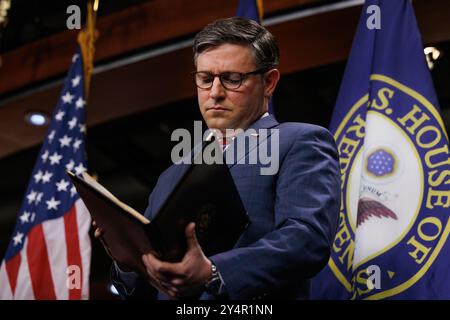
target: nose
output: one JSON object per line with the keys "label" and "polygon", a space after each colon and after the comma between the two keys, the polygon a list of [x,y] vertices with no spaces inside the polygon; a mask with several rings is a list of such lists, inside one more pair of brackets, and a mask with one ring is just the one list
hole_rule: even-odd
{"label": "nose", "polygon": [[226,93],[226,91],[224,87],[222,85],[220,81],[219,77],[216,76],[213,81],[212,87],[210,89],[210,96],[212,99],[219,100],[224,98]]}

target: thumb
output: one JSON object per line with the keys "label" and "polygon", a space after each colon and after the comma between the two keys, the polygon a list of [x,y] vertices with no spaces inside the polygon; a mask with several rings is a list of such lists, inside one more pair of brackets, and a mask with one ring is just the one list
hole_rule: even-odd
{"label": "thumb", "polygon": [[195,224],[193,221],[186,226],[185,232],[187,243],[187,249],[188,251],[198,247],[199,246],[198,243],[195,231]]}

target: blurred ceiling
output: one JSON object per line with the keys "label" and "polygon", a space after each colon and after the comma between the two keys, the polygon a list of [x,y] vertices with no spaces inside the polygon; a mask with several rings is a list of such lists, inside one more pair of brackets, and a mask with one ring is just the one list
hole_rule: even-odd
{"label": "blurred ceiling", "polygon": [[[12,0],[10,8],[8,12],[8,22],[6,26],[0,34],[0,53],[6,52],[24,45],[47,37],[53,35],[66,29],[66,21],[65,16],[67,17],[66,11],[69,5],[76,5],[80,7],[82,14],[82,22],[84,23],[87,0],[61,0],[57,1],[41,0]],[[100,10],[97,17],[100,18],[142,3],[149,1],[147,0],[129,0],[125,1],[115,0],[109,0],[105,1],[100,1]]]}
{"label": "blurred ceiling", "polygon": [[[121,199],[142,212],[145,208],[148,195],[162,170],[170,165],[171,133],[173,129],[183,127],[192,130],[193,120],[202,120],[197,108],[194,88],[189,76],[192,66],[190,43],[194,34],[213,19],[234,15],[238,0],[188,0],[118,1],[100,1],[97,26],[100,33],[96,48],[96,68],[93,76],[88,107],[88,136],[86,144],[90,170],[99,175],[100,181]],[[3,30],[0,45],[3,65],[0,69],[0,178],[0,258],[6,249],[23,196],[46,129],[34,127],[25,123],[24,114],[33,108],[52,114],[68,66],[76,45],[76,31],[65,30],[67,6],[73,4],[83,5],[84,1],[13,0],[7,28]],[[311,122],[327,127],[329,122],[361,9],[357,1],[274,0],[265,2],[266,17],[264,23],[277,38],[281,49],[281,64],[282,78],[275,94],[275,113],[278,120]],[[443,53],[432,72],[446,127],[450,126],[450,0],[414,0],[414,6],[425,45],[436,45]],[[105,288],[109,267],[109,260],[98,243],[94,240],[92,266],[93,298],[110,298]]]}

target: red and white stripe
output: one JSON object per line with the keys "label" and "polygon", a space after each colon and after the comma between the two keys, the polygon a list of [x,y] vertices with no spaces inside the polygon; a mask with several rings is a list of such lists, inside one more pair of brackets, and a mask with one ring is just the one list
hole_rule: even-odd
{"label": "red and white stripe", "polygon": [[[30,230],[25,240],[25,244],[21,252],[0,267],[0,299],[15,299],[60,300],[89,299],[89,281],[91,246],[88,232],[90,227],[90,216],[82,200],[77,200],[72,208],[61,218],[46,221]],[[68,274],[68,266],[77,266],[81,276],[80,287],[70,288],[69,277],[75,274]]]}

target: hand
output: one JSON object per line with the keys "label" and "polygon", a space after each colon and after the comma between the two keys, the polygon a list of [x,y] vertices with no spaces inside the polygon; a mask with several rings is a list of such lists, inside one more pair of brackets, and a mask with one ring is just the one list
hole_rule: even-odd
{"label": "hand", "polygon": [[142,255],[142,259],[148,273],[149,281],[153,286],[174,298],[192,296],[199,293],[203,290],[203,286],[211,277],[211,262],[204,254],[197,240],[195,233],[195,223],[189,223],[186,228],[187,251],[181,262],[175,263],[165,262],[160,260],[150,253]]}
{"label": "hand", "polygon": [[121,265],[113,256],[111,252],[109,247],[103,237],[104,233],[104,231],[100,228],[97,227],[95,220],[92,221],[92,225],[95,229],[96,227],[94,234],[95,238],[97,238],[102,244],[104,248],[104,249],[108,255],[112,260],[116,261],[117,264],[122,271],[128,272],[132,271],[131,269],[124,265]]}

